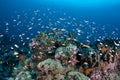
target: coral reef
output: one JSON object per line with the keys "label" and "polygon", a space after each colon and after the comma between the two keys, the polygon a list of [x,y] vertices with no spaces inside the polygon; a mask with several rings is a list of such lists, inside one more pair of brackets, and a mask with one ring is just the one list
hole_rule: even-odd
{"label": "coral reef", "polygon": [[[120,56],[119,58],[120,52],[120,46],[117,45],[117,40],[112,40],[98,41],[92,44],[87,42],[87,43],[82,44],[79,42],[77,40],[72,33],[68,33],[67,31],[61,31],[61,29],[56,29],[51,31],[45,32],[41,32],[34,38],[30,41],[29,46],[31,50],[28,49],[29,50],[27,53],[27,49],[21,49],[20,50],[19,52],[12,52],[12,57],[9,58],[10,54],[6,59],[6,62],[4,63],[8,63],[9,65],[14,67],[12,70],[12,74],[10,78],[6,78],[9,80],[55,80],[107,80],[105,79],[114,80],[119,80],[120,78],[120,74],[119,69],[120,71],[120,64],[119,66],[120,60]],[[17,60],[20,61],[15,65],[12,64]],[[1,73],[3,70],[1,67],[0,69]],[[2,59],[2,62],[5,62],[3,61]],[[13,61],[13,63],[10,62]],[[15,59],[14,61],[12,60]],[[2,66],[1,64],[0,67]]]}

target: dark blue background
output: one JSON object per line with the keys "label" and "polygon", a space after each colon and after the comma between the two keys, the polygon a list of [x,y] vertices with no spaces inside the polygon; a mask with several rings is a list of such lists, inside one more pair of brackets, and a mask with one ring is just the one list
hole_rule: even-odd
{"label": "dark blue background", "polygon": [[[119,30],[115,33],[119,34],[115,36],[116,37],[120,37],[120,31],[119,33],[120,27],[120,3],[111,4],[108,3],[101,6],[86,6],[88,5],[81,6],[77,5],[80,4],[78,2],[76,6],[75,4],[69,3],[69,6],[67,2],[57,1],[59,2],[52,0],[0,0],[0,30],[4,32],[5,27],[4,25],[6,21],[7,21],[11,22],[11,25],[9,27],[11,26],[10,32],[9,32],[11,35],[14,34],[18,35],[18,33],[25,32],[26,30],[26,28],[24,27],[20,28],[23,30],[21,31],[17,31],[19,30],[15,27],[16,28],[11,27],[13,26],[11,18],[11,17],[15,17],[15,11],[22,12],[23,10],[27,12],[28,13],[32,13],[28,10],[34,10],[43,8],[42,12],[41,13],[45,12],[44,9],[50,8],[52,10],[58,11],[58,14],[54,15],[54,17],[61,17],[64,12],[68,14],[67,15],[77,18],[80,20],[86,20],[93,21],[97,24],[96,27],[100,27],[98,29],[98,31],[101,36],[103,35],[103,32],[99,30],[103,25],[107,25],[106,27],[106,31],[108,34],[106,37],[106,38],[110,36],[112,37],[110,38],[114,37],[113,35],[109,34],[110,32],[116,28]],[[34,29],[33,33],[38,30],[36,29],[38,28]],[[27,33],[25,34],[28,36],[30,36]],[[85,36],[83,34],[83,40]],[[117,0],[113,0],[113,2],[115,1]],[[88,31],[85,32],[89,32],[89,29]],[[24,16],[23,19],[24,21]],[[7,35],[9,35],[8,33]],[[95,33],[94,35],[96,35]],[[32,37],[34,37],[33,35]]]}

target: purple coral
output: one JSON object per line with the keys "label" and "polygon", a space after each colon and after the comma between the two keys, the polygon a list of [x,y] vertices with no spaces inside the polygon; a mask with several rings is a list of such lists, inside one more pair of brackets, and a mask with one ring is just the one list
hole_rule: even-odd
{"label": "purple coral", "polygon": [[116,63],[115,62],[113,63],[110,62],[107,66],[107,69],[114,70],[115,70],[116,66]]}
{"label": "purple coral", "polygon": [[29,44],[30,49],[33,49],[37,47],[38,45],[39,47],[39,43],[35,41],[33,41],[30,43]]}
{"label": "purple coral", "polygon": [[76,58],[76,55],[72,54],[74,55],[71,55],[69,62],[71,65],[75,65],[78,61]]}

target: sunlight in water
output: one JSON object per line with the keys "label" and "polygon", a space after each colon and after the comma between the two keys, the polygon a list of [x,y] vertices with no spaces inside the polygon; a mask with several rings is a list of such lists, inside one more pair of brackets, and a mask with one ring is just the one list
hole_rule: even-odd
{"label": "sunlight in water", "polygon": [[120,3],[120,0],[48,0],[50,1],[46,0],[42,0],[45,1],[47,1],[45,2],[52,4],[50,2],[57,4],[63,5],[67,5],[70,6],[68,5],[72,6],[70,5],[74,6],[85,7],[97,7],[98,6],[99,7],[100,6],[113,5]]}

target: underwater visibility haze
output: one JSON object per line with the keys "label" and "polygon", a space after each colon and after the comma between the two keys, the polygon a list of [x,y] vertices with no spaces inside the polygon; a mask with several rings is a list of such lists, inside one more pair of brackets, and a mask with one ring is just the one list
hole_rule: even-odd
{"label": "underwater visibility haze", "polygon": [[105,80],[109,79],[110,80],[120,80],[120,0],[0,0],[0,80]]}

